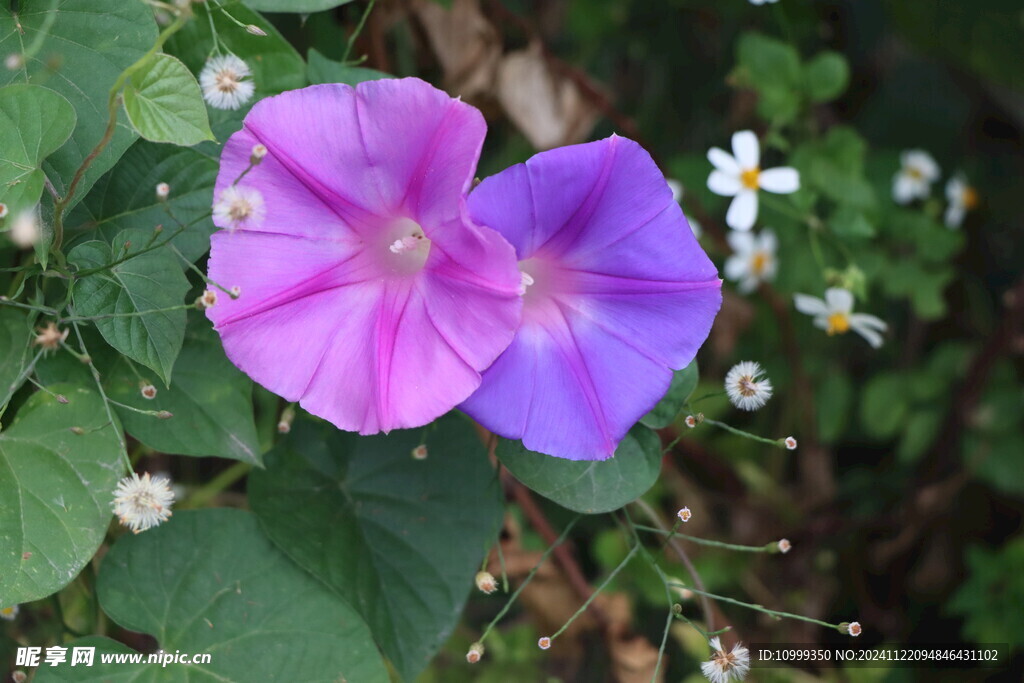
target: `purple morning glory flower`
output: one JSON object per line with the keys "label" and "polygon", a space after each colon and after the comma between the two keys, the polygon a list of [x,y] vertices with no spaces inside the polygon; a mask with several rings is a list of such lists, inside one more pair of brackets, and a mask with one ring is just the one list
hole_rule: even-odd
{"label": "purple morning glory flower", "polygon": [[721,303],[721,281],[714,266],[697,243],[667,183],[648,153],[631,140],[615,136],[601,141],[547,151],[484,181],[469,197],[470,214],[477,223],[496,229],[515,246],[525,290],[522,324],[512,344],[485,373],[481,388],[460,407],[487,428],[507,438],[519,438],[531,450],[571,459],[602,459],[611,456],[628,429],[657,403],[669,387],[673,370],[688,365],[706,338]]}
{"label": "purple morning glory flower", "polygon": [[[467,218],[465,196],[472,180],[486,128],[480,112],[417,79],[367,81],[354,88],[343,85],[314,86],[262,100],[248,113],[243,128],[226,143],[215,191],[214,223],[225,229],[212,236],[209,277],[227,287],[240,287],[240,298],[221,296],[208,312],[232,362],[263,386],[343,429],[367,434],[426,424],[467,398],[481,383],[480,373],[509,345],[520,319],[519,276],[512,247],[493,230],[475,225]],[[241,177],[253,158],[260,162]]]}

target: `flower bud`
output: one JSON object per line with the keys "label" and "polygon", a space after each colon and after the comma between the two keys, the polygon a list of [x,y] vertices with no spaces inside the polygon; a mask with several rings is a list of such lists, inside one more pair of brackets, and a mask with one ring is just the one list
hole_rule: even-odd
{"label": "flower bud", "polygon": [[4,218],[8,215],[9,211],[8,206],[4,203],[0,201],[0,219]]}
{"label": "flower bud", "polygon": [[425,444],[420,444],[413,449],[411,453],[413,458],[417,460],[425,460],[428,456],[428,450]]}
{"label": "flower bud", "polygon": [[278,433],[283,434],[287,434],[291,431],[291,427],[295,416],[295,411],[293,406],[289,405],[283,410],[277,426]]}
{"label": "flower bud", "polygon": [[57,402],[61,404],[67,404],[70,402],[69,401],[65,395],[61,394],[57,394],[56,397]]}
{"label": "flower bud", "polygon": [[168,419],[173,418],[173,415],[170,411],[162,410],[156,413],[156,417],[159,419]]}
{"label": "flower bud", "polygon": [[677,517],[684,523],[689,521],[692,517],[692,513],[689,508],[684,506],[677,513]]}
{"label": "flower bud", "polygon": [[538,647],[543,650],[546,650],[550,648],[552,644],[551,638],[547,636],[543,636],[538,641]]}
{"label": "flower bud", "polygon": [[797,441],[793,436],[789,436],[784,439],[784,443],[785,447],[789,450],[795,450],[797,447]]}
{"label": "flower bud", "polygon": [[162,182],[156,185],[156,196],[158,201],[164,201],[169,197],[170,187],[166,182]]}
{"label": "flower bud", "polygon": [[146,399],[151,400],[155,398],[157,394],[157,390],[155,386],[151,384],[142,384],[140,388],[140,392],[142,396]]}
{"label": "flower bud", "polygon": [[264,30],[257,26],[252,24],[246,25],[246,31],[250,34],[262,37],[266,37],[268,34]]}
{"label": "flower bud", "polygon": [[267,153],[267,148],[262,144],[257,144],[252,147],[250,157],[250,164],[254,166],[260,163]]}
{"label": "flower bud", "polygon": [[469,651],[467,652],[466,659],[468,663],[475,663],[479,662],[483,655],[485,650],[483,644],[479,642],[475,642],[470,647]]}
{"label": "flower bud", "polygon": [[497,583],[495,577],[490,573],[486,571],[481,571],[476,574],[475,581],[477,588],[482,592],[488,595],[494,593],[497,589]]}
{"label": "flower bud", "polygon": [[78,426],[74,426],[70,428],[69,427],[69,431],[78,436],[83,436],[86,432],[82,427]]}
{"label": "flower bud", "polygon": [[792,546],[788,539],[782,538],[784,539],[779,540],[777,544],[778,551],[784,554],[789,552]]}

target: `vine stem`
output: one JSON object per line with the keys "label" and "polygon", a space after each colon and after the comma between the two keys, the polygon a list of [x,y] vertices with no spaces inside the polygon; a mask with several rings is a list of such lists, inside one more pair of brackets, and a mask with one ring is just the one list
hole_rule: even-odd
{"label": "vine stem", "polygon": [[77,188],[89,167],[103,151],[112,139],[116,129],[118,111],[121,99],[121,91],[128,79],[151,59],[161,49],[168,38],[182,28],[190,15],[184,11],[179,13],[174,22],[161,32],[151,48],[138,60],[120,73],[110,90],[108,98],[108,123],[101,139],[85,158],[74,174],[64,196],[54,203],[53,231],[54,235],[51,250],[58,254],[63,241],[63,214],[75,194]]}

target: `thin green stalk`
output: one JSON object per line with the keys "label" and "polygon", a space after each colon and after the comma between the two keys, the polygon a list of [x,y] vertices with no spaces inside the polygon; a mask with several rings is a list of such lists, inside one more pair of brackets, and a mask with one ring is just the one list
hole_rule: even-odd
{"label": "thin green stalk", "polygon": [[131,472],[133,468],[127,453],[127,445],[122,431],[118,426],[119,424],[111,407],[111,403],[102,385],[100,373],[93,362],[86,346],[77,321],[72,321],[72,326],[78,339],[81,355],[73,351],[65,344],[64,348],[70,351],[81,361],[86,362],[98,391],[103,401],[108,420],[114,429],[119,442],[121,455],[127,472]]}
{"label": "thin green stalk", "polygon": [[347,42],[346,48],[341,61],[347,65],[349,56],[356,40],[361,33],[370,13],[375,5],[375,0],[370,0],[355,29],[349,38]]}
{"label": "thin green stalk", "polygon": [[835,630],[839,630],[839,625],[826,622],[806,616],[786,612],[771,610],[760,605],[751,603],[747,603],[731,598],[707,592],[682,584],[674,582],[669,582],[669,585],[689,590],[695,593],[711,599],[749,609],[763,613],[777,619],[786,618],[807,622],[826,627]]}
{"label": "thin green stalk", "polygon": [[222,492],[249,473],[252,467],[249,463],[237,462],[218,474],[207,483],[193,491],[178,507],[182,509],[187,508],[198,508],[206,505]]}
{"label": "thin green stalk", "polygon": [[181,304],[175,306],[157,309],[150,309],[143,311],[139,311],[119,313],[111,313],[92,316],[74,316],[60,319],[59,323],[78,322],[84,322],[116,318],[139,317],[154,314],[170,312],[192,308],[192,304]]}
{"label": "thin green stalk", "polygon": [[635,543],[624,559],[615,567],[601,584],[595,588],[590,597],[581,606],[550,638],[553,641],[565,631],[589,606],[593,601],[604,589],[607,585],[629,562],[632,558],[642,547],[640,543]]}
{"label": "thin green stalk", "polygon": [[732,433],[746,438],[770,445],[780,448],[785,448],[785,444],[780,440],[776,440],[765,438],[739,429],[722,422],[705,418],[705,423],[714,425]]}
{"label": "thin green stalk", "polygon": [[491,631],[500,621],[511,608],[524,588],[529,584],[539,569],[547,560],[556,547],[562,544],[572,529],[579,520],[581,516],[576,516],[565,528],[552,545],[548,547],[542,555],[538,562],[531,570],[521,584],[511,596],[504,606],[485,629],[478,642],[483,642]]}
{"label": "thin green stalk", "polygon": [[632,525],[638,530],[657,534],[678,537],[702,545],[716,547],[728,550],[743,552],[762,553],[771,553],[770,545],[762,546],[751,546],[734,544],[682,534],[674,531],[668,531],[654,527],[636,524]]}

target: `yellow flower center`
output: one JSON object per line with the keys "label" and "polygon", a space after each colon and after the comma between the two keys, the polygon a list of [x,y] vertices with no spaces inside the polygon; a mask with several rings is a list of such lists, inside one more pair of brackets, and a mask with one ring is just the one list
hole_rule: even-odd
{"label": "yellow flower center", "polygon": [[754,255],[751,261],[751,269],[755,275],[762,275],[768,263],[768,255],[762,251],[758,251]]}
{"label": "yellow flower center", "polygon": [[836,312],[828,316],[827,323],[827,334],[830,335],[846,333],[850,328],[848,314]]}
{"label": "yellow flower center", "polygon": [[915,180],[919,180],[923,178],[923,174],[921,170],[915,166],[911,166],[906,168],[906,172],[908,176]]}
{"label": "yellow flower center", "polygon": [[979,197],[977,192],[973,187],[967,186],[963,189],[962,198],[962,203],[965,209],[970,210],[975,208],[979,202]]}
{"label": "yellow flower center", "polygon": [[746,188],[751,190],[755,190],[759,189],[759,181],[760,169],[757,167],[742,171],[740,177],[742,185]]}

